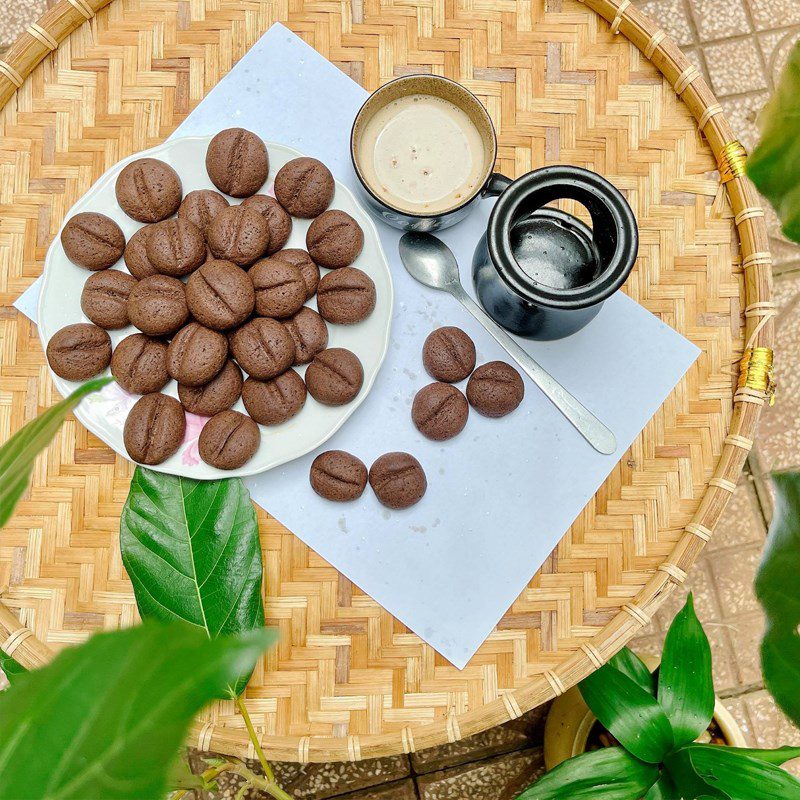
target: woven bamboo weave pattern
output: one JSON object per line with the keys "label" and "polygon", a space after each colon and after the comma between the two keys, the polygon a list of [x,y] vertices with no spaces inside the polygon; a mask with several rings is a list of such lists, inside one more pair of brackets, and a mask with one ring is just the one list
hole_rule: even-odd
{"label": "woven bamboo weave pattern", "polygon": [[[604,662],[648,621],[665,595],[682,580],[713,529],[741,471],[766,393],[756,388],[734,397],[736,364],[745,346],[772,346],[770,260],[756,194],[736,166],[724,163],[730,179],[721,187],[717,163],[736,141],[715,99],[697,72],[669,38],[631,4],[597,0],[457,0],[320,1],[186,0],[65,0],[51,10],[7,54],[0,79],[0,240],[1,344],[0,435],[3,439],[56,399],[34,327],[9,305],[40,274],[46,249],[70,206],[116,160],[162,141],[271,24],[282,21],[369,90],[402,73],[429,71],[460,80],[483,100],[499,132],[499,170],[514,176],[545,164],[566,162],[602,172],[625,193],[641,225],[641,257],[624,291],[701,347],[701,355],[465,670],[457,671],[264,512],[260,512],[268,621],[281,629],[282,643],[258,666],[246,694],[246,704],[271,757],[296,761],[349,760],[414,750],[464,737],[517,716],[568,688]],[[41,664],[58,648],[82,641],[95,629],[131,625],[137,620],[133,593],[119,558],[118,520],[133,468],[70,420],[37,465],[30,490],[0,540],[0,645],[27,665]],[[213,707],[193,731],[192,743],[206,749],[248,755],[247,734],[231,703]]]}

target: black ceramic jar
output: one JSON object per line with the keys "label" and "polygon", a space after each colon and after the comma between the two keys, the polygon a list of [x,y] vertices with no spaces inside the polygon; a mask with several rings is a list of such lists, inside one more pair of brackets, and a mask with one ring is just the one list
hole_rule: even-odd
{"label": "black ceramic jar", "polygon": [[[625,283],[635,262],[638,250],[638,230],[632,210],[620,192],[600,175],[578,167],[563,165],[535,170],[508,184],[499,197],[473,258],[473,279],[478,297],[485,310],[503,327],[521,336],[542,340],[562,338],[578,331],[596,316],[605,300]],[[547,205],[559,199],[574,199],[588,210],[592,223],[591,227],[572,215]]]}

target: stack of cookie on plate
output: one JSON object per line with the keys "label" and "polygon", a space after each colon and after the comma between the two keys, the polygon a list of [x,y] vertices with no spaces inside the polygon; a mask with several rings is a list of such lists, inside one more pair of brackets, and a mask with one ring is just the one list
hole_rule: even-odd
{"label": "stack of cookie on plate", "polygon": [[[114,219],[97,212],[76,214],[63,227],[60,241],[69,260],[91,272],[82,287],[81,308],[89,321],[63,327],[48,341],[47,356],[54,373],[67,380],[86,380],[109,367],[124,390],[142,396],[130,411],[123,430],[126,449],[135,462],[157,465],[174,454],[184,439],[186,411],[211,418],[200,433],[199,454],[205,462],[219,469],[238,469],[254,455],[262,439],[259,425],[277,425],[299,414],[308,395],[328,406],[352,402],[363,385],[363,368],[357,355],[343,348],[328,348],[328,323],[350,325],[365,319],[375,307],[376,289],[370,276],[351,266],[361,251],[365,237],[357,221],[345,212],[329,208],[334,196],[334,179],[323,163],[303,156],[287,162],[274,177],[274,197],[258,193],[269,176],[269,153],[260,138],[245,129],[228,129],[216,135],[207,149],[206,170],[217,191],[202,188],[184,195],[180,176],[169,164],[151,157],[132,161],[119,173],[115,189],[120,209],[143,226],[127,240]],[[284,249],[292,229],[292,216],[313,220],[306,235],[306,249]],[[130,326],[138,329],[113,348],[108,331]],[[178,400],[161,392],[172,378],[178,383]],[[108,269],[123,257],[128,272]],[[231,409],[241,396],[247,415]],[[318,312],[304,304],[316,295]],[[308,364],[304,378],[292,368]]]}

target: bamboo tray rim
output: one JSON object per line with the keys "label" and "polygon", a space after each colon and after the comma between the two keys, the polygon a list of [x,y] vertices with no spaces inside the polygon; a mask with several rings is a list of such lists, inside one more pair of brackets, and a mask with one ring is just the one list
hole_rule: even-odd
{"label": "bamboo tray rim", "polygon": [[[687,571],[708,540],[736,485],[752,443],[760,411],[770,392],[744,387],[734,393],[731,421],[722,451],[698,509],[671,552],[640,591],[634,602],[623,604],[621,611],[592,638],[554,669],[546,671],[521,688],[506,691],[497,699],[462,714],[451,713],[442,721],[407,726],[398,731],[342,737],[300,736],[262,736],[262,743],[272,758],[299,762],[356,761],[364,758],[405,753],[458,740],[512,719],[562,693],[603,664],[649,622],[665,598],[686,579]],[[613,33],[625,36],[653,63],[688,107],[722,169],[722,182],[732,207],[741,245],[741,265],[745,274],[745,334],[749,345],[772,349],[774,308],[771,295],[771,258],[766,246],[766,226],[755,189],[743,174],[743,166],[722,109],[700,73],[662,28],[642,13],[628,0],[584,0],[584,4],[609,22]],[[7,104],[41,61],[81,25],[89,21],[113,0],[61,0],[19,36],[0,63],[0,109]],[[0,647],[28,667],[43,665],[53,653],[0,601]],[[196,722],[189,743],[204,749],[246,756],[253,750],[243,729]]]}

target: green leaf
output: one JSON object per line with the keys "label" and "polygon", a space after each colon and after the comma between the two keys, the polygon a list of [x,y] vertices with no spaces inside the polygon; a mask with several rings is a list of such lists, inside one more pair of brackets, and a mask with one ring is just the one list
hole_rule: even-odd
{"label": "green leaf", "polygon": [[[261,593],[262,577],[261,552],[256,514],[242,480],[197,481],[154,472],[138,467],[135,472],[121,518],[120,538],[123,562],[133,584],[138,607],[143,619],[182,620],[202,629],[210,638],[260,628],[265,624]],[[231,696],[238,696],[245,687],[250,676],[249,672],[240,676],[231,687]]]}
{"label": "green leaf", "polygon": [[676,796],[682,800],[731,800],[730,796],[718,789],[711,787],[697,774],[688,757],[687,748],[682,748],[668,755],[665,760],[665,770],[676,788]]}
{"label": "green leaf", "polygon": [[785,236],[800,243],[800,46],[795,45],[788,59],[775,93],[763,110],[760,118],[762,130],[761,141],[746,162],[747,173],[761,193],[769,200],[781,219]]}
{"label": "green leaf", "polygon": [[694,611],[693,598],[690,593],[683,608],[674,618],[666,635],[658,681],[658,701],[666,712],[673,730],[675,745],[680,746],[694,741],[708,726],[712,719],[715,702],[712,674],[710,644]]}
{"label": "green leaf", "polygon": [[656,699],[629,677],[608,663],[580,682],[579,687],[585,701],[596,717],[631,754],[642,761],[653,764],[660,763],[674,745],[672,730],[668,718]]}
{"label": "green leaf", "polygon": [[0,669],[5,675],[10,685],[15,684],[18,679],[23,675],[27,673],[27,670],[14,659],[0,650]]}
{"label": "green leaf", "polygon": [[48,666],[30,673],[26,678],[0,695],[0,782],[3,797],[19,800],[135,800],[164,797],[170,768],[196,713],[212,699],[225,696],[227,686],[241,673],[252,669],[263,649],[276,639],[274,632],[266,629],[210,641],[202,631],[183,624],[148,623],[136,628],[95,635],[86,644],[62,651]]}
{"label": "green leaf", "polygon": [[681,800],[676,788],[667,774],[663,773],[658,781],[653,785],[645,796],[643,800]]}
{"label": "green leaf", "polygon": [[764,749],[746,748],[726,747],[728,752],[736,753],[779,766],[793,759],[800,758],[800,747],[795,747],[785,746],[774,749]]}
{"label": "green leaf", "polygon": [[614,656],[607,663],[619,670],[633,680],[642,688],[654,697],[656,693],[656,683],[653,675],[645,664],[633,651],[625,647]]}
{"label": "green leaf", "polygon": [[641,762],[619,747],[610,747],[586,753],[567,760],[545,775],[520,795],[516,800],[606,800],[630,800],[644,796],[659,777],[658,767]]}
{"label": "green leaf", "polygon": [[17,503],[27,487],[35,459],[41,450],[47,446],[67,416],[87,394],[97,391],[114,379],[107,377],[92,380],[82,385],[66,398],[44,412],[13,435],[0,449],[0,529],[8,522]]}
{"label": "green leaf", "polygon": [[766,686],[780,707],[795,724],[800,726],[800,639],[797,629],[800,624],[800,590],[797,578],[800,573],[800,472],[773,473],[773,481],[776,492],[775,510],[762,560],[755,581],[756,594],[766,614],[765,632],[761,645],[762,669]]}
{"label": "green leaf", "polygon": [[722,791],[733,800],[773,800],[777,798],[784,800],[800,800],[800,781],[776,765],[740,753],[726,747],[711,745],[688,745],[684,750],[694,770],[708,786]]}

